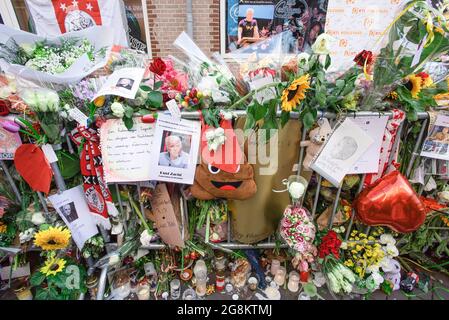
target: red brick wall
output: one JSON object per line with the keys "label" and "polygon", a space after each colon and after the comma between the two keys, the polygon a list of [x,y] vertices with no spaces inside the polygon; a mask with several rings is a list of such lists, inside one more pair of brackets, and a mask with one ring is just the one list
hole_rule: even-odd
{"label": "red brick wall", "polygon": [[[172,44],[175,39],[182,31],[186,31],[186,0],[147,0],[147,5],[151,42],[153,57],[164,56],[171,54],[175,55],[178,52]],[[209,56],[214,52],[220,50],[220,14],[219,10],[220,4],[220,0],[192,0],[193,14],[193,38],[197,45]]]}

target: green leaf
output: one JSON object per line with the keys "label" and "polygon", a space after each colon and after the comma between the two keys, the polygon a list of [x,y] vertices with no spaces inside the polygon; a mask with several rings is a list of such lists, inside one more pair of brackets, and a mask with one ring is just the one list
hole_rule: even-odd
{"label": "green leaf", "polygon": [[34,297],[35,300],[49,300],[48,297],[48,291],[49,290],[38,287],[36,290],[36,293]]}
{"label": "green leaf", "polygon": [[123,121],[125,126],[128,130],[131,130],[133,126],[133,121],[132,117],[130,117],[132,118],[124,116],[126,117],[123,117]]}
{"label": "green leaf", "polygon": [[162,104],[163,100],[163,97],[161,92],[157,91],[151,91],[148,96],[148,101],[150,105],[156,108],[160,108]]}
{"label": "green leaf", "polygon": [[328,69],[330,67],[331,63],[331,59],[330,55],[327,55],[326,58],[325,65],[325,69]]}
{"label": "green leaf", "polygon": [[31,276],[30,281],[31,286],[35,287],[41,285],[42,283],[45,279],[45,275],[39,271],[35,273]]}
{"label": "green leaf", "polygon": [[[152,90],[149,86],[145,85],[141,85],[140,88],[142,91],[148,92]],[[156,85],[158,82],[155,83],[155,84]]]}
{"label": "green leaf", "polygon": [[125,106],[125,111],[124,113],[125,117],[130,118],[132,118],[134,111],[134,109],[133,108],[129,106]]}
{"label": "green leaf", "polygon": [[150,110],[141,108],[141,109],[138,110],[138,114],[143,115],[141,116],[145,115],[150,114],[153,112],[151,111]]}
{"label": "green leaf", "polygon": [[247,113],[246,118],[245,125],[244,123],[244,128],[245,132],[249,129],[253,129],[255,126],[256,122],[253,115],[251,113]]}
{"label": "green leaf", "polygon": [[264,118],[267,113],[269,107],[265,104],[262,105],[258,103],[256,103],[254,107],[254,115],[255,121],[258,121]]}
{"label": "green leaf", "polygon": [[345,81],[341,79],[335,81],[337,82],[335,83],[337,88],[341,90],[345,85]]}
{"label": "green leaf", "polygon": [[284,127],[286,125],[290,118],[290,112],[287,112],[283,110],[281,114],[281,126]]}
{"label": "green leaf", "polygon": [[163,81],[158,81],[156,82],[155,83],[153,89],[154,90],[158,90],[163,85]]}
{"label": "green leaf", "polygon": [[310,111],[306,111],[304,114],[303,119],[303,123],[306,129],[310,129],[313,125],[315,122],[315,118],[311,112]]}

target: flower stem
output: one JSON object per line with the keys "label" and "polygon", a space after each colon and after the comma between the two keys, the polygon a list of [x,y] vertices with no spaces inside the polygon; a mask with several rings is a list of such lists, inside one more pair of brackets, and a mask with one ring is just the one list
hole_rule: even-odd
{"label": "flower stem", "polygon": [[144,226],[147,230],[150,236],[151,235],[153,234],[153,231],[148,225],[140,210],[137,206],[133,199],[132,198],[131,194],[128,191],[128,195],[130,203],[136,212],[139,218]]}
{"label": "flower stem", "polygon": [[235,109],[238,105],[246,100],[251,97],[258,92],[266,89],[272,87],[274,87],[282,83],[283,82],[274,82],[265,85],[255,90],[253,90],[251,91],[236,102],[226,109]]}

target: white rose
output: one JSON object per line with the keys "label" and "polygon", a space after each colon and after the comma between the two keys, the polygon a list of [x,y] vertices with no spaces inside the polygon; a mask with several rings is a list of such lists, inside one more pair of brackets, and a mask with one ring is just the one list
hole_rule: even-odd
{"label": "white rose", "polygon": [[150,235],[147,229],[146,229],[141,233],[140,238],[141,245],[145,247],[145,246],[149,246],[151,242],[153,239],[153,235]]}
{"label": "white rose", "polygon": [[220,113],[224,120],[232,120],[232,119],[234,115],[232,111],[229,111],[221,110]]}
{"label": "white rose", "polygon": [[445,203],[449,202],[449,191],[443,191],[438,193],[438,197],[440,201]]}
{"label": "white rose", "polygon": [[41,212],[35,212],[32,216],[32,220],[31,218],[32,223],[38,226],[46,222],[45,218]]}
{"label": "white rose", "polygon": [[211,140],[214,139],[215,135],[215,134],[214,130],[208,130],[206,133],[206,138],[207,140]]}
{"label": "white rose", "polygon": [[220,128],[215,129],[215,135],[217,136],[224,135],[225,132],[223,128],[219,127]]}
{"label": "white rose", "polygon": [[326,55],[330,54],[330,47],[331,43],[335,41],[335,38],[325,33],[321,33],[317,38],[315,42],[312,46],[312,49],[315,54],[322,55]]}
{"label": "white rose", "polygon": [[366,268],[366,272],[367,274],[371,274],[378,273],[379,271],[379,267],[381,266],[377,265],[371,265]]}
{"label": "white rose", "polygon": [[301,53],[297,56],[297,61],[300,63],[304,63],[308,62],[308,61],[310,57],[309,53],[303,52]]}
{"label": "white rose", "polygon": [[59,108],[59,97],[57,93],[53,91],[49,91],[44,93],[45,97],[44,99],[46,99],[48,111],[57,111]]}
{"label": "white rose", "polygon": [[380,243],[386,245],[390,244],[393,245],[397,242],[391,234],[382,234],[380,237]]}
{"label": "white rose", "polygon": [[305,191],[305,189],[304,185],[298,182],[293,182],[289,185],[288,190],[290,194],[293,199],[300,199],[303,195]]}
{"label": "white rose", "polygon": [[35,43],[22,43],[20,46],[24,51],[27,56],[31,56],[36,48],[36,47]]}
{"label": "white rose", "polygon": [[395,245],[391,244],[388,244],[384,249],[385,253],[390,257],[397,257],[399,254],[399,252]]}
{"label": "white rose", "polygon": [[113,115],[119,118],[122,118],[124,116],[124,112],[125,112],[124,108],[122,104],[118,102],[113,102],[111,106],[111,110],[113,113]]}
{"label": "white rose", "polygon": [[111,267],[112,266],[119,263],[120,262],[120,258],[119,254],[114,254],[109,257],[109,259],[108,263]]}

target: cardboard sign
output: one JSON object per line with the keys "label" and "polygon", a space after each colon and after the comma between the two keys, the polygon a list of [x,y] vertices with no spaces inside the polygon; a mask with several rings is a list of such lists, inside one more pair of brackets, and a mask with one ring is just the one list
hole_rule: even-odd
{"label": "cardboard sign", "polygon": [[180,207],[179,203],[180,197],[178,192],[172,195],[173,199],[171,201],[166,184],[158,184],[155,189],[151,202],[151,206],[153,210],[153,214],[149,217],[154,221],[154,225],[157,230],[159,235],[163,241],[165,243],[172,246],[184,247],[184,242],[182,239],[180,217]]}

